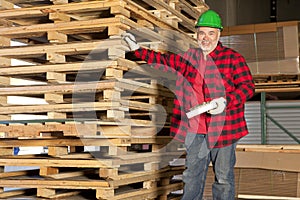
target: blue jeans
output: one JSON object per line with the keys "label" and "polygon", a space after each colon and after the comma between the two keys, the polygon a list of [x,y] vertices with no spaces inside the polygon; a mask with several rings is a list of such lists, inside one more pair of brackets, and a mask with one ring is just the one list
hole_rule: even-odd
{"label": "blue jeans", "polygon": [[235,200],[235,188],[234,171],[234,167],[236,160],[235,152],[236,144],[235,144],[221,148],[216,148],[210,149],[208,148],[205,135],[199,134],[194,134],[188,133],[186,137],[185,144],[187,153],[186,158],[186,169],[183,173],[183,180],[185,184],[184,188],[184,192],[182,200],[202,200],[209,163],[212,162],[213,170],[215,174],[215,181],[212,186],[212,194],[214,200]]}

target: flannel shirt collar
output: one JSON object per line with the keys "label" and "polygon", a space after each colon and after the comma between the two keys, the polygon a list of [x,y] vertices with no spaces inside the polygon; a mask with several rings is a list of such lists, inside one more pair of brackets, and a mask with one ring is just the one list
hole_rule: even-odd
{"label": "flannel shirt collar", "polygon": [[214,61],[216,57],[217,59],[217,57],[221,52],[223,50],[223,46],[221,42],[219,41],[216,47],[209,55]]}

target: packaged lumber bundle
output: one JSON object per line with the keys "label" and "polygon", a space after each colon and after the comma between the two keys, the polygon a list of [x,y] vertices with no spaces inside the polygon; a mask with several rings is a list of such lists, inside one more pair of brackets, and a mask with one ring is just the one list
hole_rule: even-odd
{"label": "packaged lumber bundle", "polygon": [[232,47],[244,55],[254,76],[259,75],[275,75],[282,74],[280,75],[299,74],[299,29],[298,31],[299,21],[292,21],[290,22],[284,22],[260,24],[243,25],[230,27],[226,27],[222,33],[221,39],[224,44]]}

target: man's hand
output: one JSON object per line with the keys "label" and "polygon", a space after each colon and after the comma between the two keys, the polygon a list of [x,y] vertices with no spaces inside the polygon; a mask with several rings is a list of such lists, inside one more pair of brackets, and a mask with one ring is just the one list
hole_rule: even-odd
{"label": "man's hand", "polygon": [[219,114],[223,112],[226,107],[226,99],[224,97],[220,97],[220,98],[213,99],[210,103],[212,103],[216,105],[216,108],[210,110],[207,112],[213,115]]}
{"label": "man's hand", "polygon": [[126,33],[122,34],[123,41],[124,39],[127,43],[131,51],[134,51],[140,48],[140,47],[137,43],[134,35],[130,33]]}

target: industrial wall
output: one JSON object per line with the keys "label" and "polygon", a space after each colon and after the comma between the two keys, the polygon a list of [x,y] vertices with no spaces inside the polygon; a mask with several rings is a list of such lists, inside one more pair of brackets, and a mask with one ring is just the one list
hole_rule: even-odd
{"label": "industrial wall", "polygon": [[[295,138],[300,138],[299,120],[300,118],[300,100],[293,100],[295,101],[288,100],[284,101],[268,101],[266,105],[274,107],[266,110],[267,114],[283,127],[287,132],[286,132],[269,119],[267,117],[266,124],[267,128],[266,133],[266,140],[267,144],[297,144],[297,142],[290,137],[288,133],[292,134]],[[262,120],[261,115],[261,105],[259,101],[251,101],[246,103],[245,110],[245,114],[248,127],[249,131],[248,135],[240,140],[239,144],[260,144],[262,140],[262,133],[261,124]]]}
{"label": "industrial wall", "polygon": [[[215,10],[220,13],[221,17],[223,18],[223,22],[225,26],[241,25],[248,24],[261,23],[265,23],[270,22],[271,8],[271,0],[225,0],[221,1],[211,0],[207,0],[205,1],[210,8]],[[272,0],[276,2],[277,17],[277,21],[300,20],[300,14],[299,10],[300,6],[300,0]]]}

